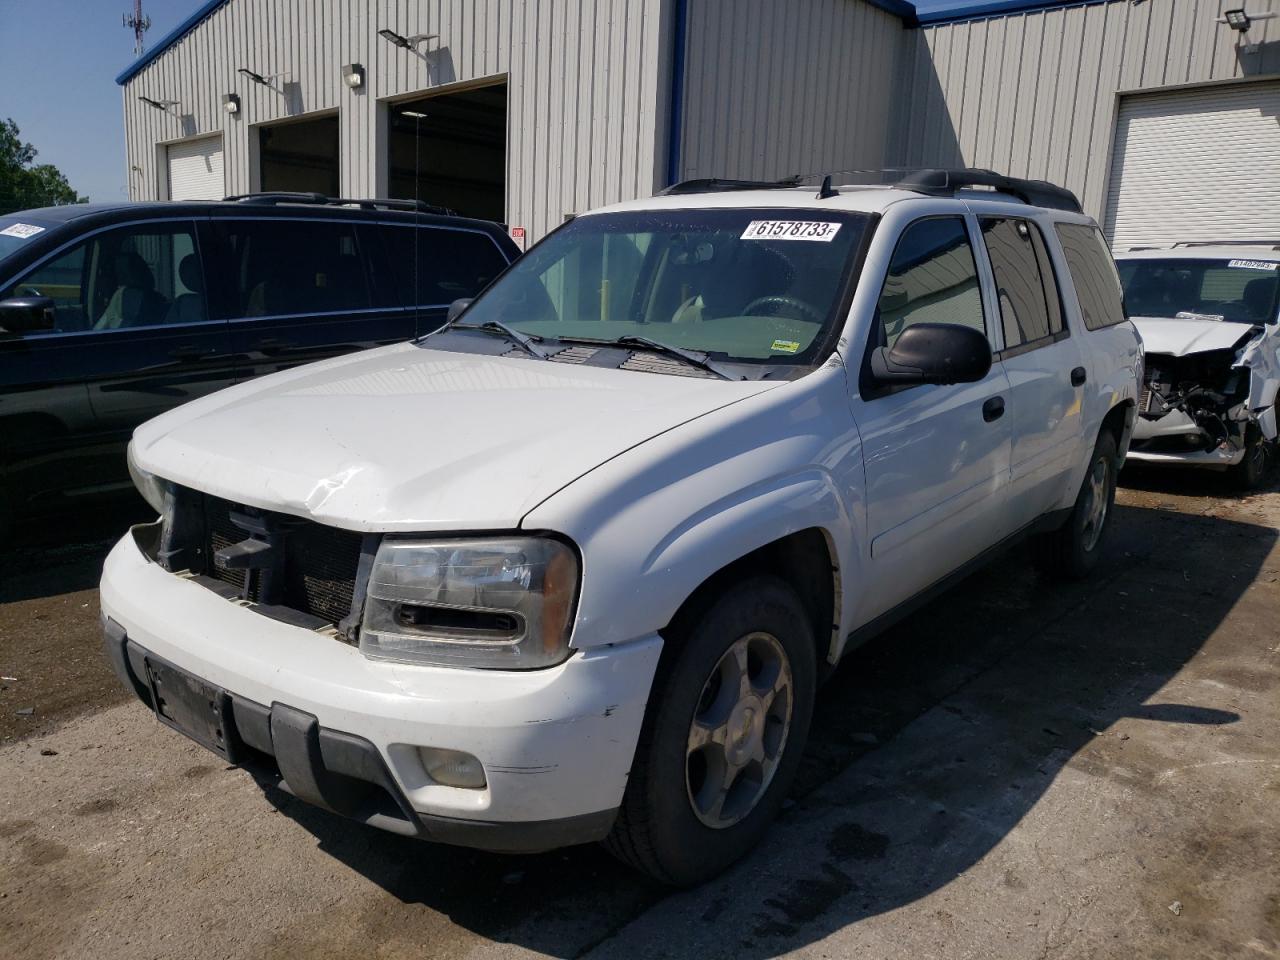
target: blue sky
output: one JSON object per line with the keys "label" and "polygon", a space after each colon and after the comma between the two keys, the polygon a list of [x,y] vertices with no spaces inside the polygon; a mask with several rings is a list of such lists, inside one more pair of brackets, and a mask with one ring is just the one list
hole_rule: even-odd
{"label": "blue sky", "polygon": [[[0,89],[0,118],[13,117],[25,139],[39,150],[38,162],[49,162],[60,168],[79,192],[101,202],[127,197],[121,93],[113,78],[133,60],[133,34],[121,24],[122,14],[132,9],[132,0],[0,0],[0,64],[4,64],[4,82]],[[159,40],[200,6],[201,0],[144,0],[144,12],[153,19],[147,46]],[[958,5],[961,0],[921,0],[916,7],[923,11]]]}
{"label": "blue sky", "polygon": [[[132,10],[132,0],[0,0],[0,64],[4,64],[4,82],[0,89],[0,118],[10,117],[19,125],[22,139],[33,144],[39,153],[37,161],[55,164],[66,175],[75,189],[95,200],[121,199],[127,196],[121,93],[113,78],[133,60],[133,33],[122,26],[122,14]],[[147,36],[154,43],[199,7],[200,0],[144,0],[144,11],[154,22]]]}

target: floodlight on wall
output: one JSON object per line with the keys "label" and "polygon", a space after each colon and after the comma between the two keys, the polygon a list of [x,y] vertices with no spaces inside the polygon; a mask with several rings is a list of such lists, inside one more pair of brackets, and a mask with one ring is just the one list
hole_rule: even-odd
{"label": "floodlight on wall", "polygon": [[1247,32],[1252,22],[1249,16],[1243,8],[1224,11],[1220,22],[1224,22],[1234,30],[1244,33]]}
{"label": "floodlight on wall", "polygon": [[1249,30],[1257,21],[1272,19],[1278,16],[1277,12],[1267,12],[1250,14],[1242,7],[1225,10],[1221,17],[1216,18],[1217,23],[1226,25],[1238,34],[1237,44],[1243,46],[1246,52],[1255,53],[1258,48],[1257,42],[1248,42],[1247,35]]}
{"label": "floodlight on wall", "polygon": [[170,112],[170,108],[178,105],[180,101],[174,100],[162,100],[160,101],[144,96],[139,95],[138,99],[147,104],[166,113]]}
{"label": "floodlight on wall", "polygon": [[365,76],[365,68],[360,63],[353,63],[342,66],[341,70],[342,80],[347,87],[353,89],[358,89],[364,84]]}
{"label": "floodlight on wall", "polygon": [[252,81],[261,85],[269,85],[267,78],[262,75],[247,68],[237,68],[237,72],[245,76]]}
{"label": "floodlight on wall", "polygon": [[240,99],[237,93],[225,93],[221,99],[223,111],[230,115],[238,114],[240,110]]}
{"label": "floodlight on wall", "polygon": [[387,28],[379,29],[378,34],[396,46],[410,50],[415,50],[421,44],[427,41],[438,38],[438,34],[417,34],[407,37]]}

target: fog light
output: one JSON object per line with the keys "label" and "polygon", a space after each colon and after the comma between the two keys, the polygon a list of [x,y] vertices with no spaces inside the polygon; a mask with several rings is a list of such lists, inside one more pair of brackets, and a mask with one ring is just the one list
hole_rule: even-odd
{"label": "fog light", "polygon": [[482,789],[487,785],[483,766],[477,758],[464,752],[438,748],[420,747],[419,754],[428,776],[437,783],[448,786],[470,789]]}

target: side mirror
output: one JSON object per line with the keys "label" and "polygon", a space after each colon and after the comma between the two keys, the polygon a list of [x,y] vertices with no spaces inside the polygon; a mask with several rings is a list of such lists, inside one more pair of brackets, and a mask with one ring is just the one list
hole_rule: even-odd
{"label": "side mirror", "polygon": [[463,312],[472,303],[474,298],[460,298],[455,300],[450,304],[447,315],[447,322],[451,322]]}
{"label": "side mirror", "polygon": [[951,384],[981,381],[989,372],[993,359],[989,343],[984,333],[969,327],[942,323],[918,323],[906,327],[898,337],[892,348],[878,347],[870,357],[870,371],[876,383],[883,385],[910,384]]}
{"label": "side mirror", "polygon": [[54,330],[56,321],[56,305],[52,298],[41,296],[24,296],[0,300],[0,332],[15,334]]}

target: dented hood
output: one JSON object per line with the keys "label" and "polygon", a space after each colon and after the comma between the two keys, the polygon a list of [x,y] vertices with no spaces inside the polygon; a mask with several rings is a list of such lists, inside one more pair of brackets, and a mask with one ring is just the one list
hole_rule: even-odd
{"label": "dented hood", "polygon": [[1180,318],[1155,318],[1137,317],[1132,320],[1142,339],[1145,352],[1179,357],[1206,351],[1236,348],[1253,336],[1256,328],[1248,324],[1204,319]]}
{"label": "dented hood", "polygon": [[535,505],[604,461],[675,426],[773,386],[759,381],[736,382],[587,367],[535,359],[479,356],[402,344],[313,364],[234,387],[186,405],[144,424],[134,433],[134,457],[139,466],[168,480],[241,503],[312,518],[357,531],[405,531],[511,529]]}

